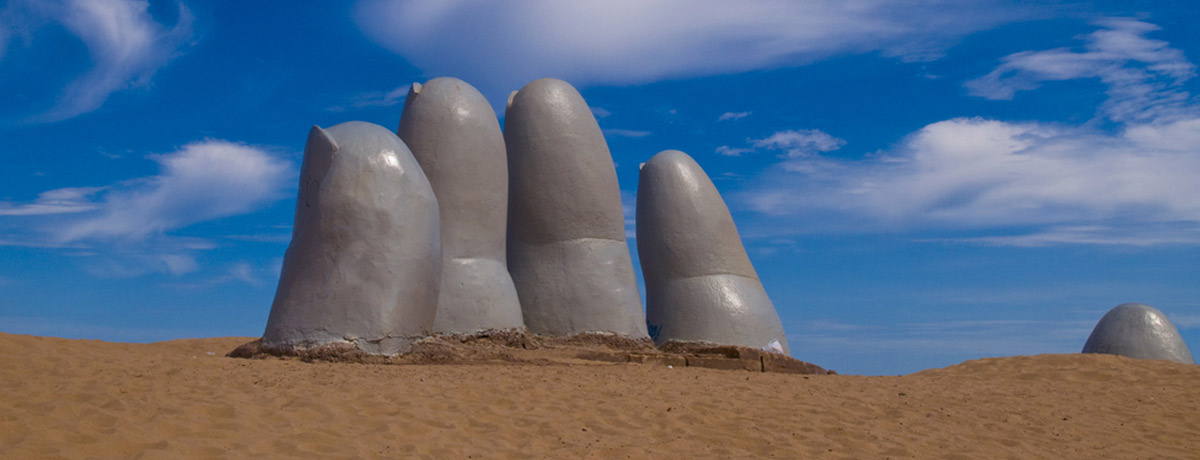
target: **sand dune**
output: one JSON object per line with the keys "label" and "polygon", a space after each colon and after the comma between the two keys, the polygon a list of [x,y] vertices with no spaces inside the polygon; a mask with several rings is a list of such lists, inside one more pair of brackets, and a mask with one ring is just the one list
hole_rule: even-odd
{"label": "sand dune", "polygon": [[1056,355],[987,359],[901,377],[811,376],[611,363],[434,365],[379,365],[236,359],[223,356],[249,338],[195,339],[149,344],[127,344],[0,334],[0,456],[7,458],[571,458],[1090,458],[1198,458],[1200,452],[1200,366],[1095,355]]}

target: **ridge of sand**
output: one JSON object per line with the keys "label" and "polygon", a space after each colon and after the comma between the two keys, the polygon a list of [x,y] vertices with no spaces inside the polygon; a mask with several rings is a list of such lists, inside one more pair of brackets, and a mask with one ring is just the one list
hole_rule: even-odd
{"label": "ridge of sand", "polygon": [[471,365],[383,365],[235,359],[222,356],[250,338],[193,339],[147,344],[115,343],[0,334],[0,458],[746,458],[1196,458],[1200,441],[1200,366],[1099,355],[1050,355],[984,359],[898,377],[781,374],[605,363],[543,366],[518,363]]}

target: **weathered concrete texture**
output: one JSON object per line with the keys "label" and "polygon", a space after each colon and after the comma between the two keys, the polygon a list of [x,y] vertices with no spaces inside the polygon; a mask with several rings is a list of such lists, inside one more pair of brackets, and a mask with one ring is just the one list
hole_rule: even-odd
{"label": "weathered concrete texture", "polygon": [[780,320],[746,253],[731,215],[719,193],[707,175],[691,157],[681,151],[669,150],[655,155],[641,168],[637,201],[637,245],[646,287],[648,322],[652,337],[659,344],[671,341],[694,341],[762,348],[777,340],[788,353],[787,341]]}
{"label": "weathered concrete texture", "polygon": [[612,159],[602,134],[586,103],[574,88],[561,80],[543,79],[530,83],[510,97],[506,115],[504,135],[508,151],[509,175],[508,266],[518,292],[526,324],[535,334],[562,335],[589,332],[610,332],[634,338],[648,336],[625,236],[619,189]]}
{"label": "weathered concrete texture", "polygon": [[281,277],[262,342],[265,349],[299,349],[349,344],[366,354],[392,354],[406,351],[412,342],[431,333],[438,294],[441,257],[437,202],[427,179],[404,143],[389,129],[363,122],[346,122],[325,130],[313,126],[304,153],[292,240],[285,255]]}
{"label": "weathered concrete texture", "polygon": [[1168,360],[1181,363],[1194,364],[1194,359],[1187,345],[1165,314],[1153,307],[1136,303],[1125,303],[1115,307],[1103,316],[1094,329],[1083,348],[1082,353],[1094,353],[1111,354],[1140,359]]}
{"label": "weathered concrete texture", "polygon": [[438,333],[471,333],[491,329],[508,329],[524,327],[520,303],[506,264],[506,236],[508,193],[508,170],[504,140],[494,111],[485,98],[473,87],[456,78],[436,78],[423,85],[414,83],[406,99],[398,131],[398,135],[410,149],[430,182],[439,204],[442,253],[442,278],[434,329]]}

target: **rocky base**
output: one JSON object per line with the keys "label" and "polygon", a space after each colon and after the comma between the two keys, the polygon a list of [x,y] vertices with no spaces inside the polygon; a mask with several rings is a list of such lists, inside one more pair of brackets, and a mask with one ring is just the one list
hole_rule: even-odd
{"label": "rocky base", "polygon": [[670,342],[657,349],[649,339],[635,339],[614,334],[584,333],[561,337],[549,337],[532,334],[525,329],[484,330],[473,334],[445,334],[435,335],[415,342],[409,352],[396,355],[377,355],[362,352],[350,344],[333,344],[297,349],[280,349],[263,347],[260,340],[245,343],[228,353],[229,357],[253,359],[283,358],[314,362],[345,362],[371,364],[443,364],[518,363],[548,365],[614,363],[626,363],[680,367],[693,367],[760,372],[809,374],[836,374],[818,366],[783,355],[745,347],[693,342]]}

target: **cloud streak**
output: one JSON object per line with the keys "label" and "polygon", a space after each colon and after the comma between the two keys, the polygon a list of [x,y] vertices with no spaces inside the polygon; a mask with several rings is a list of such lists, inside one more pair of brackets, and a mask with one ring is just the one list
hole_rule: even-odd
{"label": "cloud streak", "polygon": [[790,341],[807,350],[827,350],[863,354],[877,353],[881,350],[905,352],[971,354],[982,356],[1007,356],[1011,355],[1073,352],[1082,345],[1094,325],[1094,320],[1061,320],[1057,321],[997,319],[993,320],[963,320],[899,323],[886,326],[845,324],[828,321],[814,321],[802,324],[800,337]]}
{"label": "cloud streak", "polygon": [[30,216],[56,214],[65,214],[85,212],[97,209],[97,204],[91,200],[92,196],[105,189],[102,187],[76,187],[52,190],[41,193],[33,203],[15,205],[7,202],[0,202],[0,216]]}
{"label": "cloud streak", "polygon": [[492,99],[535,79],[548,76],[566,79],[576,85],[641,83],[671,78],[732,73],[749,70],[806,64],[835,54],[876,52],[907,60],[927,60],[935,58],[958,37],[1031,15],[1031,10],[991,1],[966,1],[930,4],[876,0],[806,1],[771,0],[736,4],[711,0],[671,0],[647,2],[633,0],[560,2],[552,0],[528,0],[509,2],[444,1],[440,2],[365,0],[356,3],[354,18],[366,36],[431,74],[458,75],[474,83]]}
{"label": "cloud streak", "polygon": [[1090,78],[1097,78],[1106,85],[1108,99],[1102,108],[1103,114],[1111,120],[1121,122],[1143,122],[1151,120],[1177,119],[1188,114],[1196,114],[1188,93],[1179,90],[1180,84],[1196,76],[1196,66],[1188,61],[1180,50],[1170,47],[1168,42],[1147,38],[1145,34],[1158,30],[1159,26],[1139,21],[1121,18],[1098,21],[1103,28],[1086,36],[1086,43],[1081,53],[1065,48],[1015,53],[1002,59],[1002,64],[988,74],[965,83],[971,95],[997,100],[1011,100],[1017,92],[1037,89],[1043,82]]}
{"label": "cloud streak", "polygon": [[792,158],[804,157],[816,154],[838,150],[847,142],[816,129],[808,129],[804,130],[789,130],[777,132],[765,138],[751,141],[753,147],[782,151],[785,157]]}
{"label": "cloud streak", "polygon": [[365,92],[352,96],[346,104],[331,106],[325,110],[332,112],[344,112],[350,109],[359,109],[373,107],[388,107],[403,103],[405,100],[410,87],[409,85],[403,85],[386,92],[378,91]]}
{"label": "cloud streak", "polygon": [[[178,21],[173,27],[167,27],[155,21],[148,12],[149,3],[144,0],[65,0],[45,3],[36,3],[26,9],[14,4],[13,10],[40,16],[27,22],[49,21],[59,24],[82,41],[87,48],[92,62],[90,70],[76,78],[63,89],[54,108],[29,118],[30,122],[45,123],[61,121],[98,109],[114,93],[125,89],[147,85],[156,71],[168,63],[191,38],[193,15],[180,3]],[[3,53],[4,37],[0,36],[0,57]]]}
{"label": "cloud streak", "polygon": [[641,138],[646,137],[652,134],[650,131],[622,129],[603,129],[602,131],[604,135],[611,136],[622,137]]}
{"label": "cloud streak", "polygon": [[95,204],[97,212],[66,225],[58,232],[58,240],[66,242],[84,240],[137,239],[204,221],[250,212],[281,197],[287,179],[293,174],[291,165],[257,148],[225,141],[209,140],[186,145],[174,153],[152,157],[160,164],[162,171],[159,175],[128,182],[126,186],[110,190]]}
{"label": "cloud streak", "polygon": [[753,113],[749,111],[743,112],[726,112],[718,117],[717,121],[723,121],[738,120],[749,116]]}

